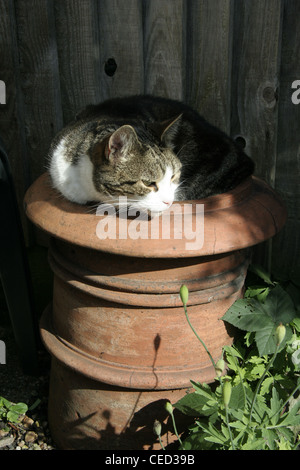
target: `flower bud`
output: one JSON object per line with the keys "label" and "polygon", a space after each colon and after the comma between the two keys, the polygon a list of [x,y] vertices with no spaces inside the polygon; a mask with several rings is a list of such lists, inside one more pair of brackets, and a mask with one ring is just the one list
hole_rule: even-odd
{"label": "flower bud", "polygon": [[186,305],[188,301],[188,297],[189,293],[188,289],[186,285],[182,285],[180,289],[180,294],[181,300],[184,305]]}
{"label": "flower bud", "polygon": [[219,359],[221,360],[218,360],[216,364],[215,369],[217,376],[218,377],[220,377],[222,374],[225,368],[225,363],[223,359]]}
{"label": "flower bud", "polygon": [[231,392],[232,388],[231,383],[229,380],[225,380],[223,384],[223,390],[222,388],[223,398],[223,402],[226,408],[227,407],[228,407],[230,400],[231,396]]}
{"label": "flower bud", "polygon": [[155,420],[154,423],[153,427],[153,431],[155,435],[160,436],[161,434],[162,427],[160,422],[157,420]]}
{"label": "flower bud", "polygon": [[172,405],[168,400],[165,404],[165,408],[167,412],[171,415],[173,414],[173,407]]}
{"label": "flower bud", "polygon": [[276,345],[279,346],[285,338],[286,330],[285,326],[281,323],[280,323],[276,329],[275,335]]}

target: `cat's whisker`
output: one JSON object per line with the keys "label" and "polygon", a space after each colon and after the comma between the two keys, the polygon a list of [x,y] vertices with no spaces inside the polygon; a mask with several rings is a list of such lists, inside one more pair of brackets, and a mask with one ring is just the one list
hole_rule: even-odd
{"label": "cat's whisker", "polygon": [[186,183],[187,179],[183,180],[178,183],[177,189],[181,186]]}
{"label": "cat's whisker", "polygon": [[189,143],[185,143],[185,145],[184,143],[178,151],[177,154],[178,156],[182,151],[183,149],[189,145]]}

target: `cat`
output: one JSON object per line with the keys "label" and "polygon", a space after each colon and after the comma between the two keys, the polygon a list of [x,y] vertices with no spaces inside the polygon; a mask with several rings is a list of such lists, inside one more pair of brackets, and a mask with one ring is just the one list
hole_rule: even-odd
{"label": "cat", "polygon": [[210,124],[191,107],[179,101],[148,95],[139,95],[112,99],[96,105],[89,105],[77,115],[74,121],[63,129],[54,139],[51,145],[49,155],[49,170],[54,187],[70,201],[81,204],[92,202],[109,203],[119,208],[119,196],[126,196],[127,205],[157,215],[169,208],[174,201],[200,199],[230,191],[254,172],[254,163],[230,137],[214,126]]}

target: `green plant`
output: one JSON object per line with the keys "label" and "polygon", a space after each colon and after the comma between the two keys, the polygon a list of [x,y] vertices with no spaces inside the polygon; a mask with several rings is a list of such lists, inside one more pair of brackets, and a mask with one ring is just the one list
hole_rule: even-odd
{"label": "green plant", "polygon": [[274,281],[265,273],[263,269],[254,265],[250,267],[250,272],[256,275],[251,277],[243,299],[239,299],[231,306],[222,319],[240,329],[254,334],[254,339],[260,356],[267,354],[273,354],[276,348],[275,337],[275,331],[279,323],[286,325],[286,331],[285,344],[292,338],[294,330],[300,331],[300,317],[299,319],[300,297],[298,301],[293,288],[293,296],[290,294],[292,286],[297,287],[293,283],[293,281],[280,283],[279,281]]}
{"label": "green plant", "polygon": [[20,416],[25,414],[27,412],[28,408],[26,404],[21,402],[16,404],[15,404],[0,396],[0,420],[7,422],[15,423],[19,422],[20,418]]}
{"label": "green plant", "polygon": [[[223,357],[215,363],[206,346],[193,327],[190,322],[187,309],[188,291],[186,286],[182,286],[180,293],[187,321],[207,352],[216,370],[216,382],[210,385],[192,382],[193,392],[186,395],[173,406],[185,414],[196,417],[194,423],[188,430],[187,436],[179,442],[181,450],[195,450],[210,449],[227,450],[278,449],[291,450],[296,449],[300,443],[298,436],[300,421],[300,400],[296,399],[300,386],[300,284],[291,280],[275,281],[260,267],[252,266],[247,277],[247,287],[244,299],[238,300],[226,313],[222,319],[232,324],[241,330],[242,335],[236,340],[234,345],[223,349]],[[225,360],[227,367],[226,375],[221,376]]]}

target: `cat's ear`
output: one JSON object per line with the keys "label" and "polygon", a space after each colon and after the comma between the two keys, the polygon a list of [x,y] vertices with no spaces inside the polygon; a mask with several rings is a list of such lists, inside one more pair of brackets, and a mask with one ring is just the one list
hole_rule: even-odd
{"label": "cat's ear", "polygon": [[147,125],[161,141],[164,145],[168,146],[172,146],[171,145],[173,138],[177,131],[181,121],[182,113],[178,116],[161,122],[154,122]]}
{"label": "cat's ear", "polygon": [[110,136],[106,150],[105,154],[107,159],[112,163],[116,163],[121,160],[126,159],[127,154],[133,146],[138,143],[138,138],[135,131],[132,126],[128,125],[124,125],[118,129]]}
{"label": "cat's ear", "polygon": [[162,143],[168,147],[172,147],[173,142],[174,138],[178,131],[179,127],[181,123],[182,113],[178,116],[170,120],[165,122],[165,127],[161,135],[161,139]]}

